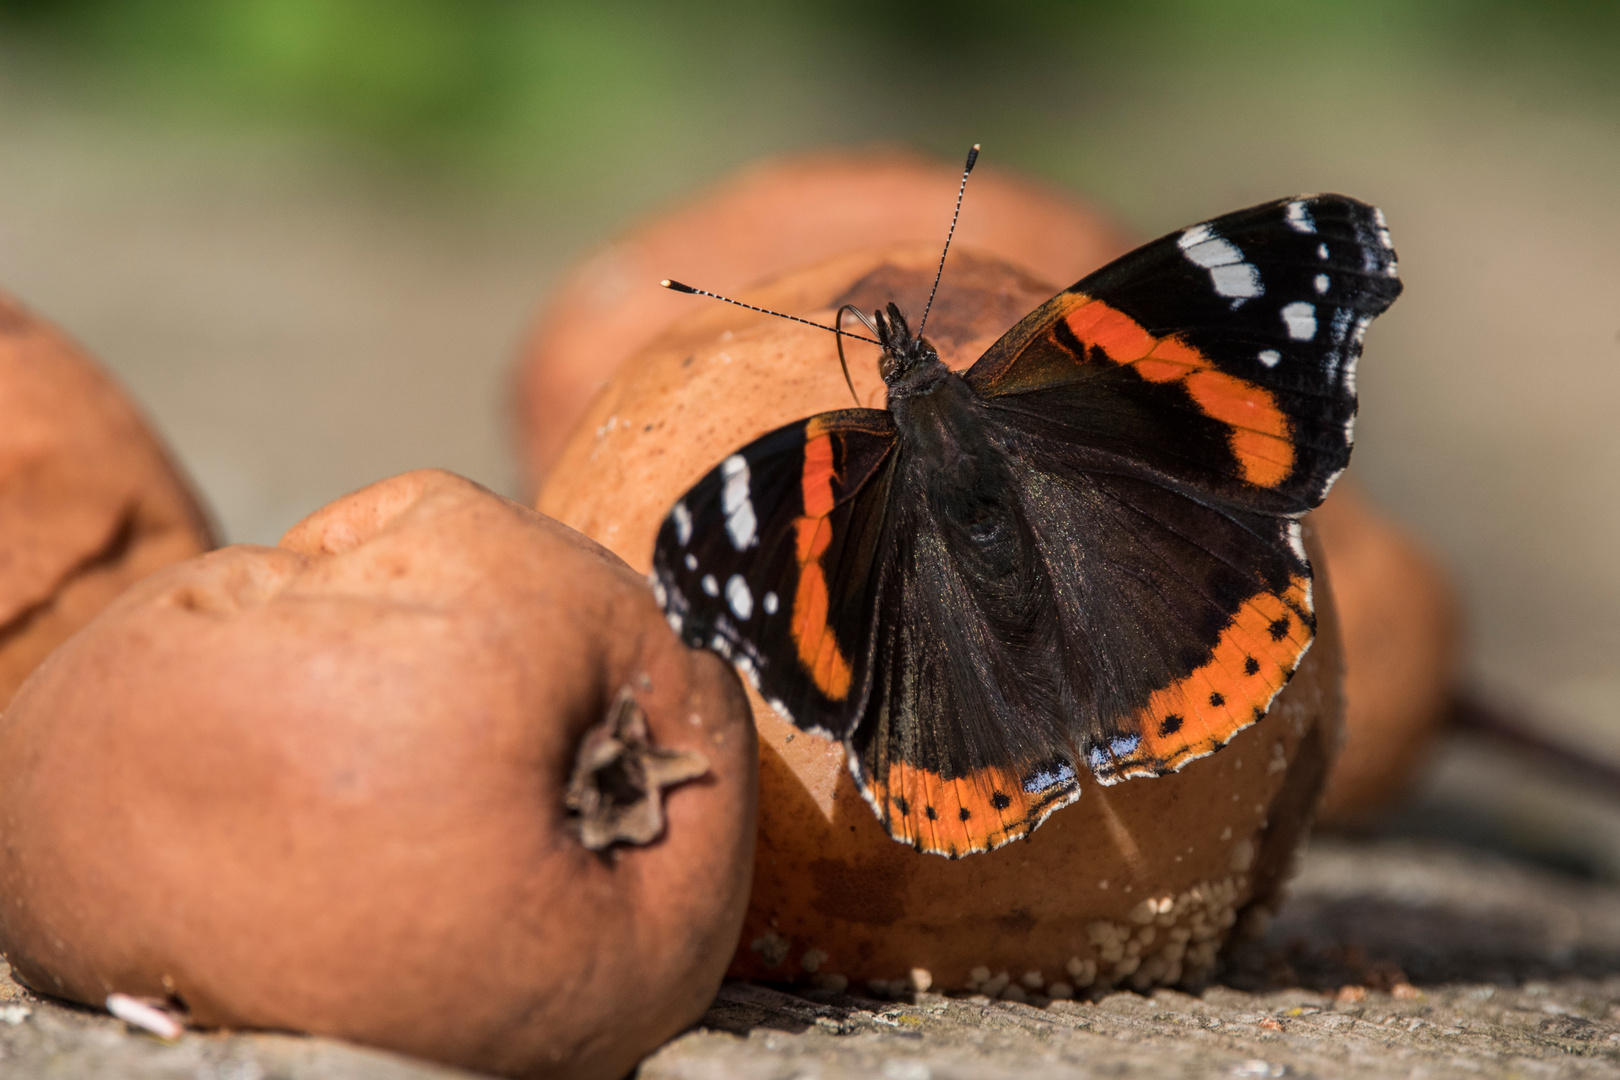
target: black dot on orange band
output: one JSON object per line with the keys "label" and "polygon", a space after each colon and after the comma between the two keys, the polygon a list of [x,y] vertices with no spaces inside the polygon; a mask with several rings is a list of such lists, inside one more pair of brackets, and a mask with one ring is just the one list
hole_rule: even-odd
{"label": "black dot on orange band", "polygon": [[991,802],[996,810],[1004,810],[1010,805],[1011,801],[1009,797],[1000,791],[997,791],[992,793]]}
{"label": "black dot on orange band", "polygon": [[938,820],[938,815],[934,807],[930,806],[926,806],[924,812],[926,817],[930,820]]}
{"label": "black dot on orange band", "polygon": [[1161,722],[1160,729],[1160,736],[1168,736],[1173,734],[1179,730],[1183,723],[1183,717],[1176,714],[1167,714]]}
{"label": "black dot on orange band", "polygon": [[1247,656],[1244,662],[1244,670],[1246,674],[1253,675],[1259,672],[1260,668],[1259,662],[1253,656]]}
{"label": "black dot on orange band", "polygon": [[1218,692],[1212,692],[1208,700],[1210,705],[1214,707],[1219,707],[1225,704],[1225,699],[1223,695]]}
{"label": "black dot on orange band", "polygon": [[892,801],[902,816],[909,815],[909,807],[906,799],[902,796],[897,796],[892,799]]}
{"label": "black dot on orange band", "polygon": [[1270,634],[1274,641],[1280,641],[1287,636],[1290,625],[1289,619],[1284,616],[1270,623],[1268,629]]}
{"label": "black dot on orange band", "polygon": [[962,821],[966,821],[970,819],[972,815],[970,810],[966,808],[960,808],[959,813],[959,819]]}
{"label": "black dot on orange band", "polygon": [[1253,719],[1256,721],[1263,719],[1265,715],[1265,710],[1257,706],[1253,710]]}

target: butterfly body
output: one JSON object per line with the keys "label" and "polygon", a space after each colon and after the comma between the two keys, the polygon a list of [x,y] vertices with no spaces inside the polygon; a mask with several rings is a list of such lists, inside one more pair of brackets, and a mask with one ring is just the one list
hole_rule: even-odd
{"label": "butterfly body", "polygon": [[1216,749],[1263,714],[1313,640],[1311,577],[1297,518],[1317,503],[1347,460],[1355,407],[1353,367],[1366,326],[1399,292],[1386,234],[1376,210],[1337,195],[1272,203],[1172,234],[1091,275],[1024,318],[964,373],[952,372],[893,306],[875,316],[888,407],[822,413],[771,432],[729,456],[673,507],[656,541],[652,581],[658,598],[687,641],[721,651],[796,725],[843,741],[854,779],[891,835],[921,850],[957,857],[1027,835],[1056,809],[1079,797],[1085,776],[1105,784],[1172,771]]}

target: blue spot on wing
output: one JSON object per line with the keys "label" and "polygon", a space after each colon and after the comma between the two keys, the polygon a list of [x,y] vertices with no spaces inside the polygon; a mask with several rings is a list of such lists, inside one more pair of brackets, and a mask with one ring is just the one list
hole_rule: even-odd
{"label": "blue spot on wing", "polygon": [[1044,768],[1026,777],[1022,786],[1025,793],[1036,793],[1073,782],[1076,774],[1072,766],[1065,762]]}

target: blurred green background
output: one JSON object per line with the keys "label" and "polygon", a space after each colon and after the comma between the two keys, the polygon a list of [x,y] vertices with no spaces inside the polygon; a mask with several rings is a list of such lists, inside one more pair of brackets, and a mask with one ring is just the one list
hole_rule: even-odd
{"label": "blurred green background", "polygon": [[[265,542],[324,501],[403,468],[439,464],[516,494],[503,417],[514,348],[550,284],[589,248],[660,205],[760,155],[818,145],[898,141],[956,160],[976,140],[987,157],[1081,192],[1144,238],[1268,197],[1338,189],[1384,206],[1395,235],[1408,292],[1369,337],[1354,473],[1384,507],[1428,541],[1452,570],[1468,607],[1470,685],[1601,756],[1620,763],[1620,142],[1620,4],[1558,0],[1149,0],[1143,3],[800,0],[690,4],[410,0],[0,0],[0,285],[78,335],[134,390],[205,490],[231,539]],[[1554,845],[1585,845],[1577,860],[1620,874],[1620,816],[1599,800],[1572,806],[1510,759],[1459,764],[1444,759],[1431,789]]]}

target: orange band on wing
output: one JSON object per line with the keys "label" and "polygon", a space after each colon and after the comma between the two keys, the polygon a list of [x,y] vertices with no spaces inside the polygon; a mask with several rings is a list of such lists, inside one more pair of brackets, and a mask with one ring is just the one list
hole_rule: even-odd
{"label": "orange band on wing", "polygon": [[1287,681],[1313,639],[1313,629],[1302,614],[1311,612],[1310,581],[1296,575],[1282,594],[1262,593],[1249,599],[1221,635],[1209,660],[1179,681],[1155,693],[1124,728],[1141,733],[1134,749],[1116,758],[1116,776],[1159,775],[1216,750],[1263,715]]}
{"label": "orange band on wing", "polygon": [[1014,770],[992,769],[950,780],[927,770],[899,762],[890,765],[884,780],[874,783],[867,794],[893,838],[924,851],[950,856],[990,850],[1027,834],[1054,810],[1078,798],[1079,786],[1071,782],[1027,793]]}
{"label": "orange band on wing", "polygon": [[828,517],[834,507],[835,466],[831,435],[819,433],[820,427],[813,419],[808,426],[801,486],[805,515],[795,519],[796,557],[800,572],[791,619],[791,634],[797,646],[800,662],[819,690],[831,700],[842,700],[848,696],[852,675],[851,666],[840,650],[829,622],[829,594],[821,559],[832,540],[832,527]]}
{"label": "orange band on wing", "polygon": [[1076,295],[1079,304],[1063,318],[1078,340],[1099,347],[1111,362],[1132,366],[1141,377],[1154,383],[1180,382],[1202,412],[1232,429],[1230,445],[1248,483],[1271,488],[1285,480],[1295,463],[1290,423],[1266,388],[1219,370],[1209,358],[1177,336],[1156,337],[1124,313],[1099,300]]}
{"label": "orange band on wing", "polygon": [[814,420],[812,420],[811,437],[807,439],[804,449],[804,463],[802,477],[802,490],[805,515],[811,518],[820,518],[830,514],[834,506],[833,482],[835,477],[834,455],[831,436],[826,434],[814,435]]}

